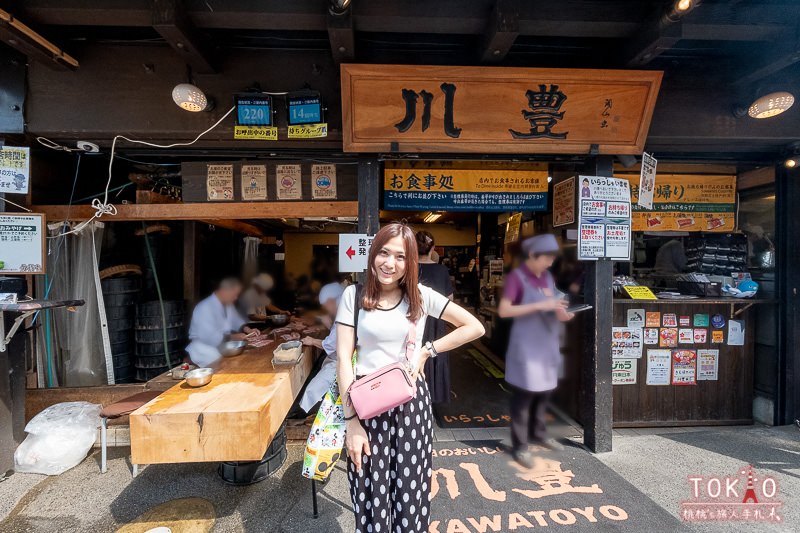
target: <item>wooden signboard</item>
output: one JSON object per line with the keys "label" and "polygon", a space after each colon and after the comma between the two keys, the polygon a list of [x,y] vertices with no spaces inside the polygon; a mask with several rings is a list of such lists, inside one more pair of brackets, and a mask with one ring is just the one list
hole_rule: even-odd
{"label": "wooden signboard", "polygon": [[341,65],[344,151],[349,152],[422,152],[534,153],[588,153],[594,144],[602,154],[640,154],[643,150],[662,77],[661,71],[647,71],[371,65]]}

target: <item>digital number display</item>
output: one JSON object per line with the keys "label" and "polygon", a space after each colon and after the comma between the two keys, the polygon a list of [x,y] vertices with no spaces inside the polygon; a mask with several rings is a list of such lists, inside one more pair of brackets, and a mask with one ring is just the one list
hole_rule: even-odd
{"label": "digital number display", "polygon": [[237,97],[236,103],[237,105],[237,125],[268,126],[272,126],[272,102],[270,97]]}
{"label": "digital number display", "polygon": [[288,121],[289,125],[315,124],[323,121],[322,114],[322,106],[320,97],[296,97],[288,99]]}

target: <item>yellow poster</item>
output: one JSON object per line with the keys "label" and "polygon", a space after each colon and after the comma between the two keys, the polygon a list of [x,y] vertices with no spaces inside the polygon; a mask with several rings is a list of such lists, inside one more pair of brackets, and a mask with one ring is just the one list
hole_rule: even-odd
{"label": "yellow poster", "polygon": [[236,125],[234,128],[234,138],[242,140],[278,140],[278,129],[274,127],[250,126],[244,125]]}
{"label": "yellow poster", "polygon": [[288,139],[294,139],[321,138],[327,137],[328,129],[327,123],[320,123],[316,124],[296,125],[288,125]]}

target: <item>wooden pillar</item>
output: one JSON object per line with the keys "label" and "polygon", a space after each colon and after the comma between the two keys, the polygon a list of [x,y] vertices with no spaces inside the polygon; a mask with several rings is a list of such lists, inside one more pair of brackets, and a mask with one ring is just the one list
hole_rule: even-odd
{"label": "wooden pillar", "polygon": [[[611,342],[613,314],[613,260],[586,261],[585,294],[586,303],[593,306],[593,310],[587,318],[584,340],[584,354],[582,368],[582,382],[581,399],[583,418],[584,444],[595,453],[612,451],[613,398],[611,373],[612,369]],[[584,170],[584,175],[613,176],[613,156],[598,156],[588,161]]]}
{"label": "wooden pillar", "polygon": [[197,248],[198,244],[198,237],[197,222],[193,221],[184,221],[183,226],[183,297],[187,302],[189,308],[196,304],[199,298],[198,288],[199,272],[198,252]]}
{"label": "wooden pillar", "polygon": [[800,168],[788,169],[780,163],[776,168],[776,246],[777,288],[779,301],[778,318],[778,382],[776,402],[776,424],[791,424],[800,417],[800,342],[800,266],[796,260],[800,255],[800,242],[796,237],[800,232],[800,219],[797,215],[797,206],[800,201]]}
{"label": "wooden pillar", "polygon": [[373,158],[361,158],[358,163],[358,232],[373,235],[379,230],[380,226],[379,218],[380,214],[381,181],[380,170],[380,164],[378,160]]}

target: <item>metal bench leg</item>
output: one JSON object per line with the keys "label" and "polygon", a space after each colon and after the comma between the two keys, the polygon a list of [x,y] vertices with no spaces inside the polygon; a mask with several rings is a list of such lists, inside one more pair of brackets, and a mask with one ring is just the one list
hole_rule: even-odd
{"label": "metal bench leg", "polygon": [[313,517],[315,519],[319,518],[317,499],[317,488],[316,481],[311,479],[312,495]]}
{"label": "metal bench leg", "polygon": [[101,473],[106,473],[107,469],[107,418],[102,418],[101,421]]}

